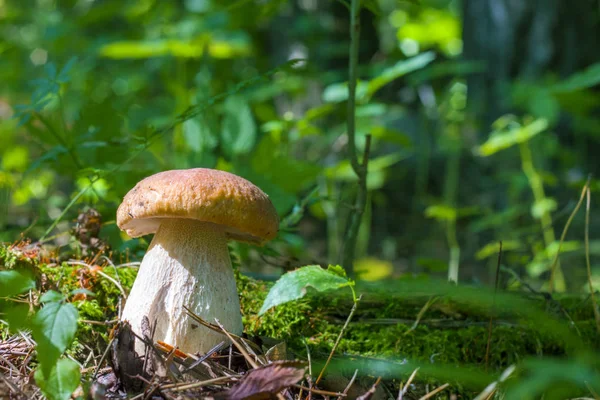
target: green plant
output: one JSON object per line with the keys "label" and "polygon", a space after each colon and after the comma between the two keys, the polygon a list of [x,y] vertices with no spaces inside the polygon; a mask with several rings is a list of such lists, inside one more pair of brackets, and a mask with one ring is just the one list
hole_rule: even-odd
{"label": "green plant", "polygon": [[[10,300],[3,300],[2,308],[11,331],[31,331],[34,339],[37,344],[36,349],[38,364],[34,375],[36,382],[47,397],[52,400],[69,399],[74,390],[79,386],[80,372],[78,363],[68,358],[61,357],[74,340],[77,328],[78,311],[74,305],[67,302],[63,295],[51,290],[44,293],[39,299],[41,306],[32,316],[29,311],[29,305],[20,303],[10,304]],[[12,297],[34,289],[36,285],[32,275],[24,270],[11,269],[0,272],[0,298]]]}

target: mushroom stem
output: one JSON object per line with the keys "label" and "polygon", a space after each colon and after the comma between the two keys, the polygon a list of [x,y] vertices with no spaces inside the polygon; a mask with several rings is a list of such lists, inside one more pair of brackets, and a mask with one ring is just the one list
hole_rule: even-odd
{"label": "mushroom stem", "polygon": [[[227,244],[227,238],[223,227],[215,224],[186,219],[166,219],[161,224],[153,239],[149,248],[143,259],[135,282],[125,305],[121,319],[129,321],[134,332],[142,336],[142,318],[147,316],[151,325],[156,324],[153,340],[159,340],[177,347],[186,352],[203,354],[222,341],[227,340],[225,336],[199,325],[187,315],[184,306],[188,307],[207,322],[214,323],[217,318],[229,332],[241,334],[243,329],[238,295]],[[144,355],[144,344],[138,341],[136,345],[136,353]]]}

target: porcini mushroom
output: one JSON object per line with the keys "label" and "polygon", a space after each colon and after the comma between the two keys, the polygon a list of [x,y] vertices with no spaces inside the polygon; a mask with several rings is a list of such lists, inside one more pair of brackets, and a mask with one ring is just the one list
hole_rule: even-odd
{"label": "porcini mushroom", "polygon": [[[203,354],[227,338],[223,335],[197,324],[186,313],[184,305],[208,322],[214,323],[216,318],[229,332],[240,335],[243,329],[238,295],[227,244],[230,239],[261,245],[276,236],[278,228],[278,216],[268,196],[256,186],[241,177],[220,170],[198,169],[165,171],[145,178],[127,193],[117,211],[117,225],[132,238],[156,233],[141,263],[138,274],[123,310],[121,319],[130,323],[133,331],[142,337],[142,321],[145,315],[151,324],[156,324],[153,340],[160,340],[186,352]],[[137,340],[136,353],[143,354],[145,345]]]}

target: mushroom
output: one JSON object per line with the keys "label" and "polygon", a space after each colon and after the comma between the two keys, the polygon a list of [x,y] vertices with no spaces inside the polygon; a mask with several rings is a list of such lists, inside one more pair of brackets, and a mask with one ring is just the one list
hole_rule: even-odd
{"label": "mushroom", "polygon": [[[240,335],[243,331],[239,300],[227,244],[228,238],[259,245],[277,236],[279,218],[274,207],[266,194],[247,180],[227,172],[209,169],[197,169],[165,171],[145,178],[127,193],[117,211],[117,225],[132,238],[156,233],[141,263],[138,274],[122,312],[121,319],[130,323],[133,332],[142,337],[142,320],[146,315],[155,328],[153,339],[162,341],[189,353],[205,353],[223,341],[227,340],[225,336],[200,325],[188,316],[184,305],[208,322],[214,323],[216,318],[229,332]],[[136,353],[144,354],[144,344],[137,340]]]}

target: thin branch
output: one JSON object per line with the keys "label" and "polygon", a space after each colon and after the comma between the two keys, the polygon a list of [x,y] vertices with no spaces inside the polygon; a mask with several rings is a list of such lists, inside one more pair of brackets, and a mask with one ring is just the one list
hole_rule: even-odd
{"label": "thin branch", "polygon": [[360,296],[355,302],[346,320],[346,321],[339,334],[326,362],[314,384],[317,385],[321,379],[331,360],[340,342],[342,337],[348,326],[352,318],[355,313],[362,296]]}
{"label": "thin branch", "polygon": [[439,387],[425,395],[420,398],[419,400],[426,400],[431,398],[435,395],[448,387],[449,385],[450,384],[446,383],[445,384]]}
{"label": "thin branch", "polygon": [[349,390],[352,386],[354,382],[357,377],[359,371],[360,370],[356,369],[352,377],[342,393],[342,394],[337,397],[337,400],[342,400],[343,397],[346,396]]}

